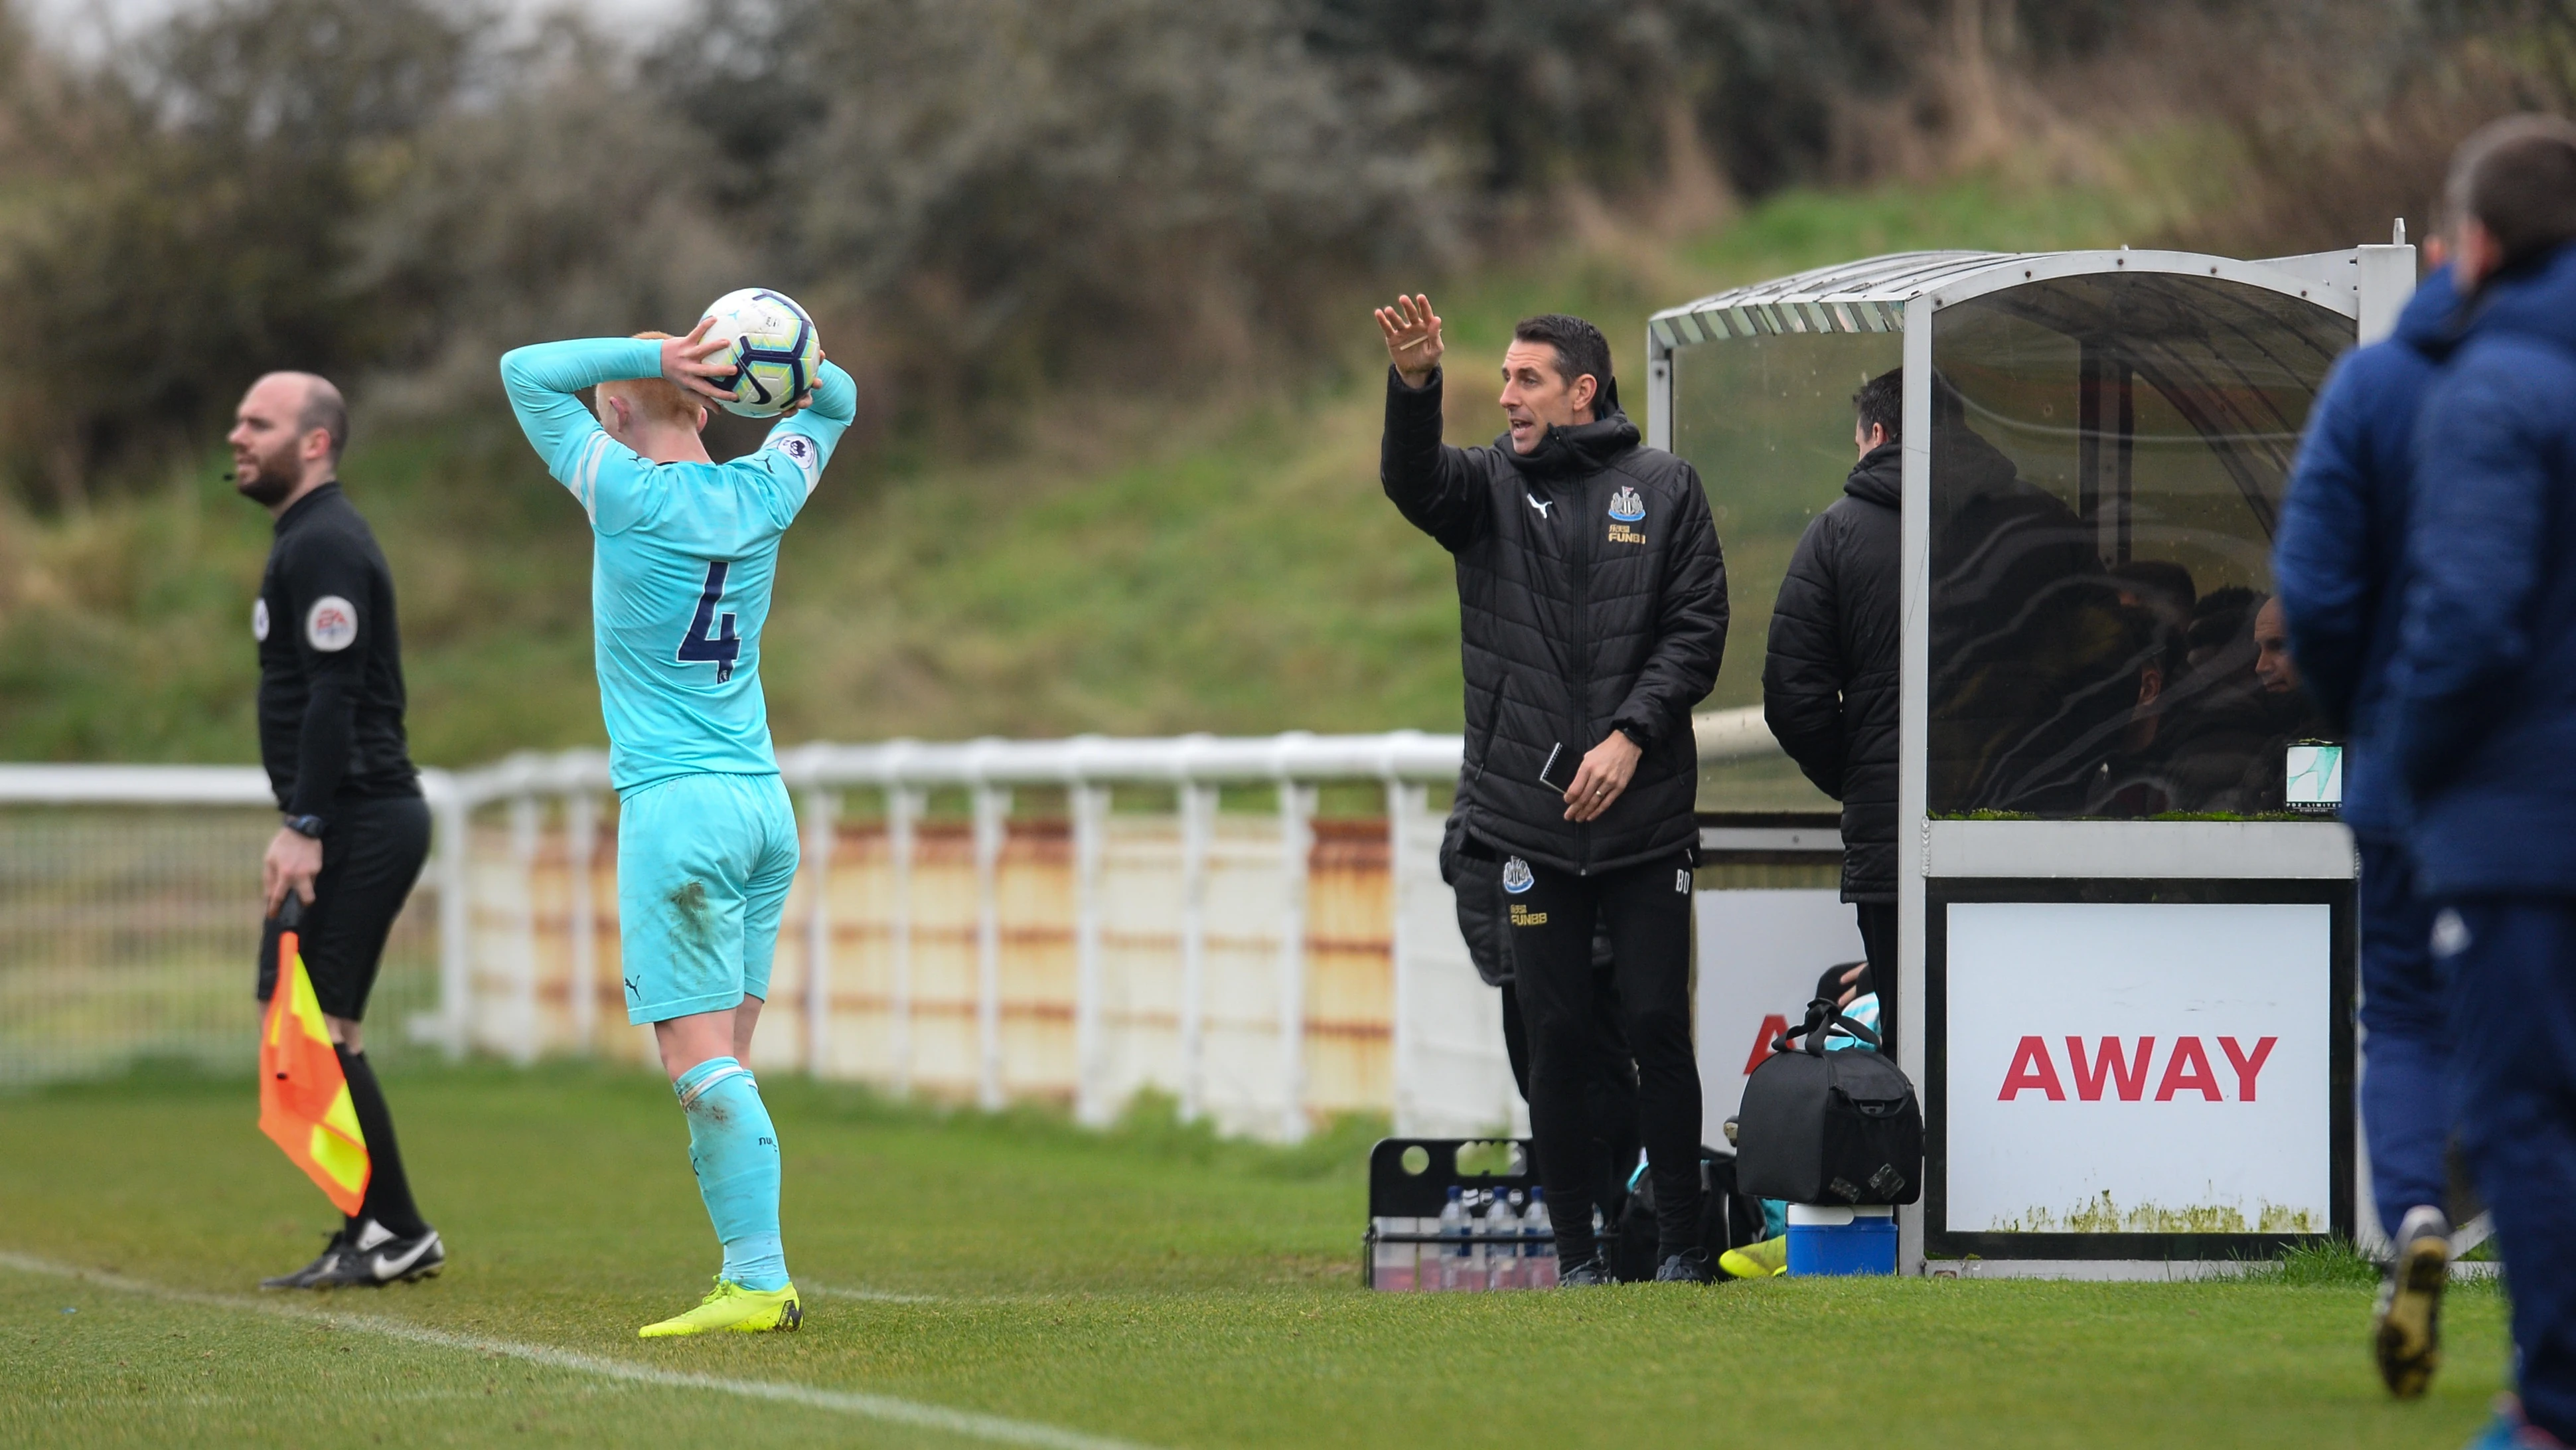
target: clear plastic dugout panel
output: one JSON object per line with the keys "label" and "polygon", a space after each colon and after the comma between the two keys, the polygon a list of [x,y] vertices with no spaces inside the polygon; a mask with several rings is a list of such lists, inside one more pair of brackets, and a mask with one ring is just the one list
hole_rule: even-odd
{"label": "clear plastic dugout panel", "polygon": [[2289,747],[2329,736],[2289,661],[2267,561],[2300,428],[2334,358],[2352,342],[2351,319],[2294,296],[2203,276],[2117,273],[2060,278],[1991,292],[1936,312],[1933,332],[1928,810],[1936,817],[2093,819],[2278,817],[2288,812],[2285,785]]}

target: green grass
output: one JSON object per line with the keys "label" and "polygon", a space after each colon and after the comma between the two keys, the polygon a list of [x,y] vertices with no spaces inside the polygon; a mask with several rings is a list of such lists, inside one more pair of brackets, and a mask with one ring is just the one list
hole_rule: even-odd
{"label": "green grass", "polygon": [[[1278,359],[1277,378],[1219,386],[1203,399],[1041,400],[1022,432],[971,457],[846,453],[785,545],[762,673],[780,740],[1101,732],[1456,729],[1460,718],[1456,608],[1448,557],[1401,521],[1375,484],[1380,375],[1370,324],[1355,301],[1347,353],[1329,360]],[[247,760],[254,757],[248,617],[270,531],[209,458],[142,495],[71,518],[38,520],[0,510],[0,759]],[[365,415],[343,476],[384,544],[400,593],[415,752],[427,764],[473,765],[515,750],[602,742],[590,657],[587,535],[577,509],[538,471],[495,390],[480,412],[434,428],[397,429]],[[1648,313],[1712,289],[1876,251],[1937,246],[2040,248],[2146,239],[2154,218],[2110,189],[1990,174],[1934,186],[1782,194],[1712,232],[1678,239],[1617,236],[1461,278],[1385,277],[1385,289],[1429,287],[1449,321],[1452,440],[1485,441],[1499,426],[1487,383],[1516,316],[1575,311],[1603,322],[1623,370],[1636,366]],[[1840,475],[1825,466],[1813,501],[1744,512],[1725,478],[1710,477],[1731,565],[1738,622],[1714,704],[1754,703],[1768,603],[1806,510],[1830,499]]]}
{"label": "green grass", "polygon": [[[632,1327],[692,1300],[715,1253],[686,1171],[680,1117],[656,1079],[599,1070],[403,1072],[389,1084],[422,1197],[455,1257],[436,1282],[337,1296],[326,1309],[484,1341],[551,1347],[628,1366],[885,1396],[1161,1446],[1406,1446],[1462,1438],[1577,1445],[1768,1445],[1889,1431],[1916,1446],[2433,1446],[2464,1441],[2502,1377],[2501,1295],[2464,1287],[2447,1308],[2448,1363],[2430,1399],[2400,1407],[2379,1392],[2362,1346],[2370,1289],[2346,1269],[2293,1266],[2257,1282],[2107,1285],[1958,1281],[1794,1282],[1482,1296],[1373,1296],[1355,1283],[1365,1127],[1287,1151],[1219,1142],[1148,1111],[1111,1135],[1083,1134],[1042,1113],[943,1115],[773,1073],[765,1086],[782,1130],[790,1259],[812,1310],[801,1334],[638,1344]],[[151,1297],[0,1264],[0,1441],[31,1444],[960,1443],[955,1437],[828,1410],[539,1364],[474,1348],[404,1342],[363,1326],[259,1313],[248,1283],[309,1256],[326,1216],[316,1195],[254,1131],[250,1085],[168,1077],[10,1098],[0,1174],[0,1249],[213,1298]]]}

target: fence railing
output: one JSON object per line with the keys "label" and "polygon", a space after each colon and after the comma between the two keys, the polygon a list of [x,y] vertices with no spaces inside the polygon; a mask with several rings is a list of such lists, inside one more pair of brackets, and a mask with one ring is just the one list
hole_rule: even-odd
{"label": "fence railing", "polygon": [[[256,1050],[254,979],[261,856],[279,821],[265,775],[255,767],[0,765],[0,1086],[114,1073],[139,1059],[170,1058],[246,1069]],[[371,1013],[375,1022],[399,1022],[437,1008],[436,939],[427,911],[416,901],[389,939]],[[428,772],[432,794],[453,790],[444,773]]]}
{"label": "fence railing", "polygon": [[[1461,761],[1459,739],[1407,731],[1381,735],[803,745],[780,754],[802,830],[803,861],[786,909],[755,1061],[990,1106],[1021,1098],[1060,1101],[1086,1123],[1110,1120],[1137,1091],[1160,1091],[1226,1130],[1291,1140],[1336,1111],[1385,1111],[1407,1132],[1478,1132],[1523,1121],[1503,1055],[1495,995],[1473,975],[1436,862],[1444,796]],[[259,847],[276,827],[264,775],[248,767],[0,767],[0,1082],[75,1075],[148,1051],[247,1061],[254,1030],[248,999]],[[560,1052],[650,1061],[649,1031],[625,1024],[618,958],[615,807],[602,753],[575,750],[424,778],[439,827],[433,862],[395,940],[370,1024],[451,1053],[488,1052],[521,1061]],[[1699,719],[1704,760],[1777,751],[1753,711]]]}

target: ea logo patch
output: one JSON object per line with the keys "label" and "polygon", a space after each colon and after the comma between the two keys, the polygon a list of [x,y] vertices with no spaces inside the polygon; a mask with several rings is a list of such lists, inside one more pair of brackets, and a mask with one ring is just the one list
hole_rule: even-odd
{"label": "ea logo patch", "polygon": [[1624,523],[1636,523],[1645,517],[1645,507],[1640,496],[1632,486],[1622,486],[1613,497],[1608,508],[1608,517]]}
{"label": "ea logo patch", "polygon": [[255,599],[251,620],[251,626],[255,641],[264,643],[269,636],[270,628],[270,618],[268,608],[264,597]]}
{"label": "ea logo patch", "polygon": [[1504,866],[1502,881],[1505,891],[1514,894],[1526,893],[1534,884],[1534,874],[1526,861],[1516,856],[1507,859]]}
{"label": "ea logo patch", "polygon": [[805,480],[809,493],[817,482],[821,465],[819,451],[811,438],[800,433],[782,433],[773,437],[765,446],[786,456],[796,467]]}
{"label": "ea logo patch", "polygon": [[309,608],[305,622],[305,631],[308,643],[316,652],[335,652],[348,648],[358,637],[358,620],[355,606],[340,596],[323,596]]}

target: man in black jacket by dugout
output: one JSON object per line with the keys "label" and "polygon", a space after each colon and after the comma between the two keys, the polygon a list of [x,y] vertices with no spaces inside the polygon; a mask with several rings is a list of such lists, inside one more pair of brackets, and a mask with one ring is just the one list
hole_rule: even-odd
{"label": "man in black jacket by dugout", "polygon": [[1902,372],[1893,370],[1868,381],[1854,397],[1856,464],[1846,479],[1843,495],[1811,522],[1793,552],[1772,616],[1763,678],[1765,723],[1816,787],[1842,803],[1842,899],[1855,905],[1870,981],[1848,983],[1854,993],[1878,992],[1883,1032],[1895,1027],[1896,847],[1899,703]]}
{"label": "man in black jacket by dugout", "polygon": [[1376,312],[1391,360],[1380,478],[1391,502],[1455,557],[1466,691],[1465,830],[1472,849],[1501,858],[1518,1002],[1529,1038],[1531,1121],[1567,1286],[1609,1281],[1589,1226],[1601,1171],[1584,1101],[1594,1065],[1592,941],[1596,919],[1608,929],[1625,1030],[1637,1067],[1640,1119],[1657,1202],[1659,1279],[1705,1282],[1698,1155],[1702,1094],[1690,1036],[1689,940],[1697,755],[1688,712],[1714,685],[1728,624],[1723,562],[1706,498],[1694,470],[1673,455],[1639,446],[1638,430],[1619,409],[1606,340],[1588,322],[1555,315],[1523,320],[1504,359],[1501,403],[1509,428],[1491,447],[1459,449],[1442,444],[1441,321],[1419,294]]}

